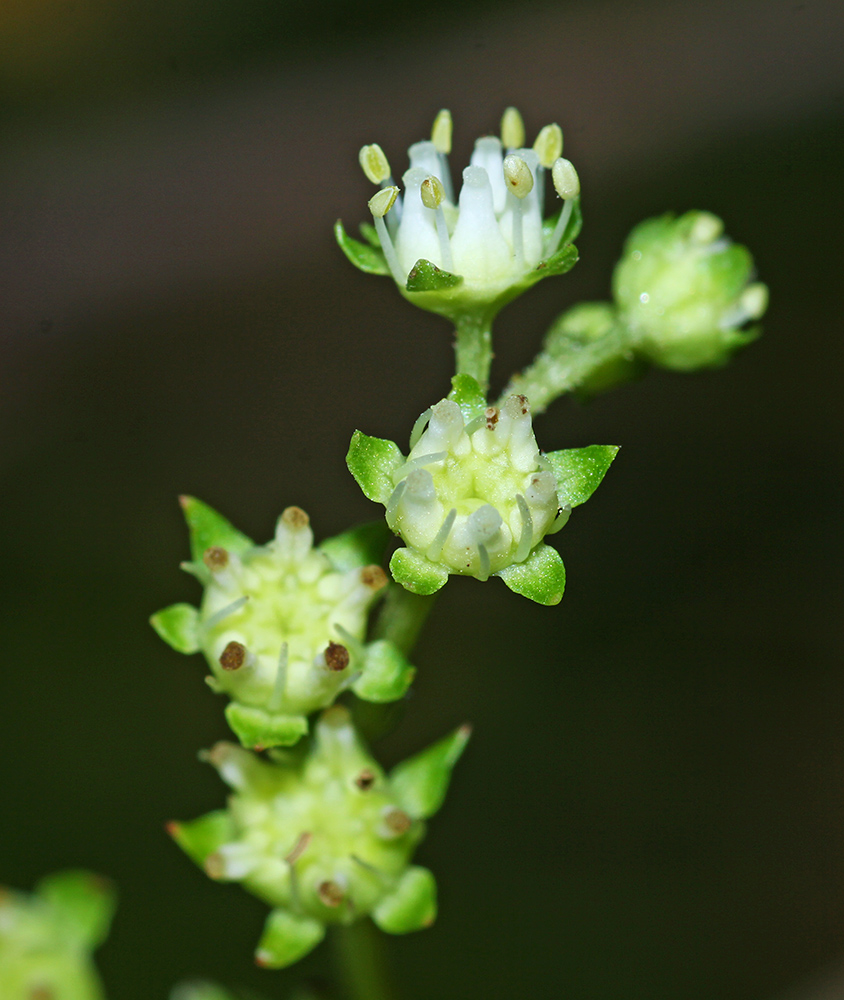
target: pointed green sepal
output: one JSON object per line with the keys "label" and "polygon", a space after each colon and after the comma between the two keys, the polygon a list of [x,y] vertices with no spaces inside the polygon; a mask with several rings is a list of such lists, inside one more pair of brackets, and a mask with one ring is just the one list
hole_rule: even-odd
{"label": "pointed green sepal", "polygon": [[410,815],[425,819],[436,813],[443,803],[451,777],[452,770],[462,754],[471,734],[471,726],[464,724],[446,737],[395,767],[390,775],[391,786]]}
{"label": "pointed green sepal", "polygon": [[382,519],[354,526],[341,534],[322,542],[319,548],[329,556],[334,567],[339,570],[344,571],[368,565],[381,563],[391,535],[385,521]]}
{"label": "pointed green sepal", "polygon": [[390,271],[382,250],[371,244],[363,243],[349,236],[344,229],[342,222],[338,219],[335,224],[334,229],[335,240],[350,262],[360,270],[366,273],[380,275],[389,275]]}
{"label": "pointed green sepal", "polygon": [[381,503],[386,504],[394,489],[391,474],[404,463],[405,459],[397,445],[392,441],[369,436],[359,431],[355,431],[352,437],[346,459],[349,470],[368,499]]}
{"label": "pointed green sepal", "polygon": [[534,281],[545,277],[565,274],[573,268],[579,259],[579,252],[574,244],[566,244],[546,259],[540,262],[530,274]]}
{"label": "pointed green sepal", "polygon": [[309,731],[306,716],[273,714],[255,707],[242,705],[236,702],[230,702],[225,711],[226,720],[244,747],[255,749],[264,749],[276,746],[291,746]]}
{"label": "pointed green sepal", "polygon": [[389,567],[395,581],[411,592],[422,595],[430,595],[442,588],[448,580],[448,570],[442,565],[433,563],[423,556],[415,551],[407,548],[399,548],[394,553],[391,559]]}
{"label": "pointed green sepal", "polygon": [[185,603],[177,603],[158,612],[150,618],[150,623],[157,634],[175,650],[184,654],[191,654],[199,651],[200,647],[199,638],[199,610],[193,606]]}
{"label": "pointed green sepal", "polygon": [[449,394],[448,399],[452,400],[460,406],[465,422],[468,423],[483,414],[487,405],[486,397],[478,382],[472,376],[465,373],[459,373],[452,378],[452,390]]}
{"label": "pointed green sepal", "polygon": [[380,929],[388,933],[403,934],[429,927],[434,923],[437,914],[436,883],[433,875],[428,869],[418,866],[410,866],[400,879],[394,891],[379,903],[372,913],[373,920]]}
{"label": "pointed green sepal", "polygon": [[407,275],[406,288],[407,292],[434,292],[457,287],[463,282],[463,277],[444,270],[425,259],[418,259]]}
{"label": "pointed green sepal", "polygon": [[294,915],[284,909],[274,909],[269,915],[255,955],[256,962],[260,967],[276,969],[287,967],[302,958],[321,942],[325,934],[325,926],[314,918]]}
{"label": "pointed green sepal", "polygon": [[545,606],[557,605],[562,599],[565,587],[565,569],[559,553],[551,547],[543,543],[533,550],[525,562],[514,564],[501,570],[497,574],[512,591]]}
{"label": "pointed green sepal", "polygon": [[36,893],[52,907],[66,937],[86,949],[96,948],[107,938],[116,907],[116,895],[113,883],[102,877],[85,871],[71,870],[46,876],[36,887]]}
{"label": "pointed green sepal", "polygon": [[218,546],[230,551],[239,553],[254,546],[254,542],[238,530],[226,519],[202,501],[190,496],[181,496],[179,500],[189,529],[192,558],[198,564],[207,549],[213,546]]}
{"label": "pointed green sepal", "polygon": [[583,503],[588,500],[600,484],[619,450],[618,446],[598,445],[574,449],[566,449],[548,453],[543,456],[542,462],[556,477],[558,484],[558,498],[561,505],[573,507]]}
{"label": "pointed green sepal", "polygon": [[172,822],[167,825],[167,831],[176,843],[198,866],[203,867],[207,858],[236,837],[236,827],[231,813],[226,810],[218,810],[188,822]]}
{"label": "pointed green sepal", "polygon": [[365,646],[365,659],[362,674],[352,686],[352,690],[359,697],[369,702],[384,703],[398,700],[406,693],[415,675],[415,670],[398,648],[392,643],[386,640],[377,640]]}
{"label": "pointed green sepal", "polygon": [[368,244],[377,250],[381,251],[381,241],[373,224],[365,222],[361,222],[359,226],[360,233]]}

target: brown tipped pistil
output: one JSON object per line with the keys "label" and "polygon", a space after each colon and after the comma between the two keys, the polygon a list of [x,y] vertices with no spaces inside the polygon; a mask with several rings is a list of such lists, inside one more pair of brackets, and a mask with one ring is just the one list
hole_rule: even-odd
{"label": "brown tipped pistil", "polygon": [[227,671],[234,671],[240,669],[243,665],[246,659],[246,647],[240,643],[235,641],[230,641],[226,646],[219,658],[219,662],[222,668]]}
{"label": "brown tipped pistil", "polygon": [[331,641],[324,653],[325,660],[327,668],[334,672],[340,672],[344,670],[349,666],[350,658],[349,652],[347,648],[341,644]]}
{"label": "brown tipped pistil", "polygon": [[400,809],[391,809],[384,817],[384,821],[388,829],[397,836],[406,833],[410,828],[412,824],[412,819],[407,813]]}
{"label": "brown tipped pistil", "polygon": [[382,589],[388,582],[386,574],[380,566],[374,564],[364,567],[361,571],[361,581],[365,586],[374,591]]}
{"label": "brown tipped pistil", "polygon": [[229,554],[226,549],[218,546],[212,546],[205,550],[202,558],[205,565],[212,572],[218,572],[223,570],[229,565]]}
{"label": "brown tipped pistil", "polygon": [[317,894],[321,902],[327,907],[336,908],[344,901],[345,894],[341,886],[337,883],[330,880],[326,880],[319,884],[317,888]]}
{"label": "brown tipped pistil", "polygon": [[363,791],[366,791],[372,788],[376,779],[375,773],[370,769],[367,768],[362,770],[355,779],[355,783],[358,788]]}
{"label": "brown tipped pistil", "polygon": [[306,528],[309,524],[309,517],[305,511],[296,506],[292,506],[285,509],[282,514],[282,519],[286,525],[293,529],[301,529]]}

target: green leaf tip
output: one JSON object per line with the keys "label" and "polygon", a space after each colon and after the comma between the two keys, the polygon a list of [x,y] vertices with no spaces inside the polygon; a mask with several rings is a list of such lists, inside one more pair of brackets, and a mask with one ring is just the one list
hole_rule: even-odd
{"label": "green leaf tip", "polygon": [[194,562],[200,562],[204,554],[209,548],[218,547],[238,553],[254,547],[254,542],[244,534],[239,531],[225,518],[205,503],[191,496],[183,495],[178,498],[190,532],[191,553]]}
{"label": "green leaf tip", "polygon": [[199,610],[193,606],[185,603],[177,603],[158,612],[150,618],[150,624],[159,636],[174,649],[178,652],[185,654],[191,654],[199,651],[200,647],[199,638]]}
{"label": "green leaf tip", "polygon": [[407,275],[406,288],[407,292],[434,292],[454,288],[462,284],[463,277],[442,269],[425,259],[419,259]]}
{"label": "green leaf tip", "polygon": [[389,275],[390,271],[383,252],[367,235],[368,243],[363,243],[348,235],[343,226],[342,221],[338,219],[335,224],[334,229],[335,238],[339,246],[349,261],[360,270],[365,273],[379,275]]}
{"label": "green leaf tip", "polygon": [[619,450],[619,446],[601,445],[593,445],[582,448],[565,449],[545,454],[542,459],[543,464],[554,474],[558,484],[558,498],[561,505],[572,507],[578,506],[590,498],[600,484]]}
{"label": "green leaf tip", "polygon": [[552,606],[561,602],[565,588],[565,571],[563,562],[558,552],[547,544],[541,544],[530,555],[525,562],[511,565],[497,573],[511,591],[545,606]]}

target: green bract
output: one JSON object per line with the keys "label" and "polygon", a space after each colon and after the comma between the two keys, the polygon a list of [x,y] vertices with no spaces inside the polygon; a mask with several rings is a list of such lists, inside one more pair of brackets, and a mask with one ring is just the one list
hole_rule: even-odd
{"label": "green bract", "polygon": [[[409,168],[402,176],[403,194],[395,186],[386,157],[377,145],[361,149],[361,164],[368,178],[382,189],[370,202],[374,225],[361,226],[365,243],[348,236],[339,220],[335,227],[336,240],[350,261],[364,272],[392,276],[401,292],[410,302],[456,321],[470,313],[488,322],[502,306],[546,276],[568,272],[579,259],[572,242],[581,229],[579,181],[572,165],[561,157],[563,138],[558,126],[545,126],[532,149],[524,147],[524,128],[503,126],[501,139],[487,135],[476,140],[469,167],[464,169],[459,197],[455,197],[448,158],[451,146],[451,119],[447,111],[439,113],[430,141],[415,142],[408,150]],[[544,221],[546,171],[553,173],[557,194],[564,199],[562,208]],[[565,166],[558,184],[559,164]]]}
{"label": "green bract", "polygon": [[762,283],[748,284],[754,270],[751,252],[723,237],[723,223],[715,215],[692,210],[677,218],[670,214],[644,221],[633,230],[625,243],[624,254],[613,275],[613,290],[621,321],[629,328],[635,349],[657,364],[680,371],[724,363],[735,349],[754,339],[758,332],[740,328],[749,321],[761,317],[767,305],[767,289]]}
{"label": "green bract", "polygon": [[332,703],[341,691],[349,687],[360,697],[377,703],[395,700],[405,695],[414,670],[395,646],[386,640],[364,643],[369,607],[387,582],[386,573],[373,562],[383,550],[386,533],[379,524],[353,529],[314,548],[308,517],[300,508],[287,508],[279,519],[274,541],[259,547],[208,506],[192,498],[181,498],[191,533],[192,562],[184,565],[206,588],[200,609],[184,604],[173,605],[153,616],[152,625],[169,644],[182,653],[204,652],[211,669],[208,685],[231,698],[225,717],[244,745],[258,747],[294,744],[308,730],[307,715]]}
{"label": "green bract", "polygon": [[90,954],[106,937],[114,909],[114,893],[106,880],[85,872],[71,871],[46,877],[31,895],[0,888],[0,996],[5,1000],[103,1000],[104,994]]}
{"label": "green bract", "polygon": [[232,744],[218,743],[206,757],[234,790],[227,809],[169,828],[176,841],[213,879],[237,882],[273,907],[255,956],[260,965],[278,968],[295,962],[319,943],[329,924],[348,924],[369,914],[380,928],[391,933],[403,933],[429,926],[436,916],[436,886],[429,870],[409,864],[414,848],[424,834],[424,820],[440,807],[454,766],[470,736],[465,726],[386,775],[360,742],[347,711],[337,705],[324,713],[316,726],[310,748],[275,752],[272,763]]}
{"label": "green bract", "polygon": [[346,462],[367,497],[385,505],[387,523],[407,544],[396,551],[389,565],[395,579],[411,591],[429,595],[444,585],[450,572],[485,580],[491,575],[499,575],[511,589],[543,604],[557,604],[562,598],[566,575],[559,554],[543,542],[545,536],[564,527],[572,507],[585,501],[597,487],[618,450],[612,446],[599,446],[542,454],[536,445],[527,397],[520,395],[509,396],[500,408],[487,406],[478,384],[468,375],[457,375],[450,396],[422,414],[411,436],[411,449],[407,459],[393,442],[372,438],[358,431],[353,436]]}

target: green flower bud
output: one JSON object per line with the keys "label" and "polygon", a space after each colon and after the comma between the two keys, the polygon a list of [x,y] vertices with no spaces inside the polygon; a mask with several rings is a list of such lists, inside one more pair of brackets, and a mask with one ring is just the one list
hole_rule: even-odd
{"label": "green flower bud", "polygon": [[[355,432],[347,458],[348,465],[367,497],[385,505],[387,524],[408,546],[395,552],[389,566],[396,580],[415,593],[432,593],[442,587],[451,573],[473,576],[484,582],[491,575],[499,575],[511,589],[543,604],[557,604],[562,597],[566,575],[558,553],[543,543],[544,537],[564,527],[572,507],[588,498],[605,473],[618,449],[601,446],[542,455],[535,441],[527,398],[518,394],[508,397],[501,408],[487,406],[481,389],[471,376],[457,375],[452,393],[421,416],[411,436],[411,451],[406,459],[395,444]],[[585,476],[591,485],[584,496],[581,486]]]}
{"label": "green flower bud", "polygon": [[200,609],[180,603],[154,615],[150,622],[163,639],[183,654],[203,651],[212,670],[208,685],[231,698],[226,711],[227,720],[245,746],[264,747],[293,744],[308,730],[307,715],[331,704],[347,687],[368,701],[385,702],[403,697],[413,677],[413,669],[396,647],[385,640],[364,643],[369,607],[388,581],[385,572],[372,561],[383,551],[385,534],[377,524],[354,529],[315,548],[307,515],[297,507],[287,508],[279,520],[274,541],[259,547],[210,508],[193,498],[181,499],[191,532],[192,562],[185,565],[206,587]]}
{"label": "green flower bud", "polygon": [[382,930],[400,934],[431,925],[436,915],[436,886],[429,870],[409,864],[414,849],[424,834],[424,821],[440,807],[453,768],[470,736],[465,726],[386,775],[361,743],[345,709],[336,705],[321,716],[308,751],[277,751],[270,762],[232,744],[219,743],[206,756],[233,790],[227,808],[188,823],[170,825],[169,831],[180,846],[215,880],[241,882],[246,889],[273,907],[255,957],[260,965],[277,968],[296,962],[320,942],[329,924],[348,924],[369,914]]}
{"label": "green flower bud", "polygon": [[[460,195],[455,197],[448,157],[451,146],[451,118],[446,111],[438,115],[430,141],[416,142],[408,151],[410,166],[401,179],[405,189],[400,196],[378,194],[370,203],[374,224],[363,229],[367,244],[350,238],[339,221],[335,227],[337,241],[352,263],[366,272],[392,276],[402,294],[411,302],[454,320],[468,314],[494,315],[499,308],[542,278],[567,272],[579,258],[571,242],[580,231],[579,186],[569,185],[562,194],[563,208],[544,221],[544,174],[563,147],[560,126],[545,126],[537,140],[537,149],[515,147],[512,142],[524,134],[524,125],[516,109],[508,108],[502,121],[502,137],[484,136],[476,141],[469,166],[463,171]],[[398,194],[381,147],[373,145],[362,148],[359,160],[369,181]]]}
{"label": "green flower bud", "polygon": [[642,222],[629,236],[613,278],[613,291],[621,318],[631,330],[638,350],[655,363],[678,371],[723,364],[735,349],[753,340],[759,331],[742,329],[748,321],[760,318],[767,305],[767,288],[762,284],[748,284],[754,268],[750,251],[722,236],[723,224],[715,215],[692,210],[677,218],[670,214]]}
{"label": "green flower bud", "polygon": [[114,909],[114,892],[106,880],[85,872],[71,871],[50,876],[42,881],[32,895],[0,888],[0,996],[5,1000],[103,1000],[104,993],[90,954],[106,937]]}

